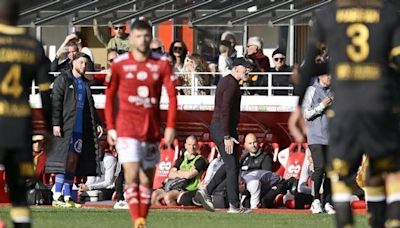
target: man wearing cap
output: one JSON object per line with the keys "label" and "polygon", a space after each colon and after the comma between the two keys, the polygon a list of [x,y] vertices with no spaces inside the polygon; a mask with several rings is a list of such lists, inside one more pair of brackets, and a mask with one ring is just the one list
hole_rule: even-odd
{"label": "man wearing cap", "polygon": [[111,38],[107,43],[107,41],[104,35],[100,32],[98,24],[96,19],[94,19],[93,22],[93,26],[94,34],[99,41],[105,46],[106,46],[107,50],[116,50],[118,54],[122,54],[129,51],[130,47],[128,39],[129,34],[125,32],[126,30],[126,25],[121,23],[115,24],[114,24],[112,28],[115,32],[115,36]]}
{"label": "man wearing cap", "polygon": [[[286,65],[286,54],[284,50],[279,48],[277,48],[272,54],[272,58],[274,63],[274,67],[269,71],[274,72],[291,72],[292,70],[290,66]],[[288,75],[272,75],[272,85],[275,86],[290,86],[290,74],[286,74]],[[289,90],[285,90],[281,89],[283,90],[273,90],[273,95],[287,95],[289,94]]]}
{"label": "man wearing cap", "polygon": [[[213,116],[210,128],[211,137],[218,147],[219,152],[225,164],[226,171],[228,199],[230,206],[228,213],[245,213],[250,210],[240,207],[238,183],[239,167],[239,146],[237,130],[236,129],[239,122],[240,116],[241,90],[240,92],[239,81],[242,80],[247,81],[250,70],[251,63],[244,58],[238,58],[233,61],[231,74],[229,74],[221,79],[217,87],[215,97],[215,104]],[[200,191],[201,197],[201,202],[205,208],[213,208],[209,193],[205,191]]]}
{"label": "man wearing cap", "polygon": [[[328,108],[332,105],[333,99],[333,95],[330,88],[331,81],[331,77],[328,73],[327,68],[327,63],[316,64],[316,73],[318,76],[313,85],[308,87],[304,100],[302,108],[309,129],[307,138],[314,166],[314,171],[312,176],[313,184],[313,197],[314,199],[310,209],[314,214],[321,213],[324,211],[329,214],[334,214],[335,212],[331,204],[331,190],[330,181],[327,177],[325,172],[326,166],[328,146],[328,118],[326,114]],[[323,193],[322,200],[319,191],[323,181]],[[325,175],[325,180],[323,180]]]}

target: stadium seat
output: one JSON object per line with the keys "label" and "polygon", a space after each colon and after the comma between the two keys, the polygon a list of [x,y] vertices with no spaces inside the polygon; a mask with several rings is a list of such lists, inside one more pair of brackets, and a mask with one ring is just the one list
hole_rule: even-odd
{"label": "stadium seat", "polygon": [[[284,168],[283,177],[285,179],[289,179],[290,177],[294,177],[297,179],[299,179],[301,171],[301,168],[303,164],[305,157],[305,152],[308,148],[308,145],[305,143],[291,143],[291,145],[287,148],[278,153],[278,159],[281,164]],[[282,170],[279,171],[282,172]]]}
{"label": "stadium seat", "polygon": [[7,191],[6,182],[6,177],[5,170],[4,166],[0,165],[0,203],[9,203],[9,196]]}
{"label": "stadium seat", "polygon": [[217,148],[214,142],[206,141],[199,141],[199,149],[202,156],[210,162],[218,156]]}
{"label": "stadium seat", "polygon": [[174,140],[172,148],[168,148],[165,144],[164,139],[162,139],[160,143],[160,162],[157,164],[153,183],[153,189],[158,189],[162,187],[165,180],[168,176],[169,170],[173,167],[174,163],[180,155],[179,144],[178,140],[176,139]]}

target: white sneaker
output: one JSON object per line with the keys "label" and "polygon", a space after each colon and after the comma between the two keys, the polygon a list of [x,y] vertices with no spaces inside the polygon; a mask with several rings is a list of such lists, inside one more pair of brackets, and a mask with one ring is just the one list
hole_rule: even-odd
{"label": "white sneaker", "polygon": [[315,199],[312,203],[310,209],[313,214],[323,213],[321,212],[323,212],[321,203],[319,199]]}
{"label": "white sneaker", "polygon": [[324,209],[327,214],[334,214],[336,213],[333,207],[330,203],[326,203],[324,206]]}
{"label": "white sneaker", "polygon": [[113,208],[116,209],[129,209],[128,203],[125,201],[122,200],[118,201],[115,203]]}
{"label": "white sneaker", "polygon": [[234,214],[244,214],[251,213],[252,211],[251,209],[243,207],[237,208],[232,205],[230,205],[229,210],[228,208],[227,213]]}

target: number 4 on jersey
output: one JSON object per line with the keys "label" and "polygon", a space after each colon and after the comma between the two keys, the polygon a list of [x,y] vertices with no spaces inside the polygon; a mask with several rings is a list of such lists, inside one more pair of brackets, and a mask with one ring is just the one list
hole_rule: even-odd
{"label": "number 4 on jersey", "polygon": [[21,73],[21,66],[18,64],[13,64],[5,75],[5,76],[0,85],[0,94],[9,95],[11,95],[17,98],[19,97],[23,90],[23,89],[20,83]]}

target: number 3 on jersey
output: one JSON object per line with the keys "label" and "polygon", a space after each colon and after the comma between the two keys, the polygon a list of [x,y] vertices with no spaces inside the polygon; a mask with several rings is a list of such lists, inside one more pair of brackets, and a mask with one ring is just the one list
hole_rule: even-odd
{"label": "number 3 on jersey", "polygon": [[20,83],[21,73],[21,66],[18,64],[13,64],[5,75],[3,80],[1,81],[0,88],[0,94],[9,95],[11,95],[17,98],[19,97],[23,90],[23,89]]}
{"label": "number 3 on jersey", "polygon": [[369,55],[370,50],[368,41],[369,37],[369,30],[367,26],[363,24],[359,23],[355,23],[357,24],[352,24],[347,27],[347,36],[352,39],[351,40],[351,44],[347,45],[346,52],[349,58],[354,62],[358,63],[363,61],[367,59]]}

